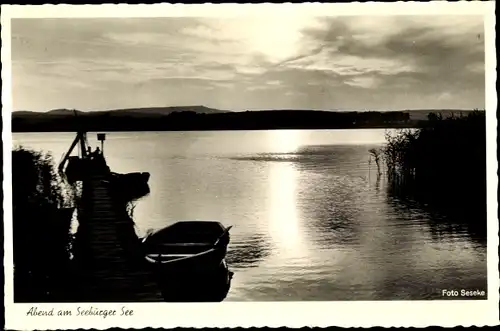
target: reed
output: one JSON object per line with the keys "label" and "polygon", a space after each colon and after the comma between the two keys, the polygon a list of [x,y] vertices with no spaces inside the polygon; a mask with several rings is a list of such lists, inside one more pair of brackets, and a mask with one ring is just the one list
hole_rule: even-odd
{"label": "reed", "polygon": [[446,208],[469,211],[476,216],[485,216],[486,210],[486,124],[484,111],[475,110],[466,116],[451,116],[444,118],[439,114],[431,113],[425,125],[419,129],[407,129],[398,131],[394,134],[386,134],[387,143],[382,151],[391,188],[395,194],[404,195],[411,195],[414,199]]}
{"label": "reed", "polygon": [[372,156],[374,160],[377,167],[377,175],[381,175],[381,158],[382,154],[380,150],[375,148],[373,148],[369,150],[370,156],[370,164]]}

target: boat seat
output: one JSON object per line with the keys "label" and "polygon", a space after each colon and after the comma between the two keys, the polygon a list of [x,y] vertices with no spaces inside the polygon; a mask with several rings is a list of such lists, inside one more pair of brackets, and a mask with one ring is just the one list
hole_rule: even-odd
{"label": "boat seat", "polygon": [[159,257],[163,258],[176,257],[174,258],[183,257],[187,257],[195,255],[196,254],[149,254],[146,256],[153,258],[159,258]]}

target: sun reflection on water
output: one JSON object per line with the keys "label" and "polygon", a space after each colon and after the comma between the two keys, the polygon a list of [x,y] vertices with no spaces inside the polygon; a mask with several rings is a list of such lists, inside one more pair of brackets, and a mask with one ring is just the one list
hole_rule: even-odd
{"label": "sun reflection on water", "polygon": [[[300,221],[297,199],[298,193],[298,172],[293,163],[289,162],[276,162],[271,165],[269,172],[269,187],[270,191],[269,198],[269,227],[270,235],[274,242],[276,251],[274,253],[280,256],[294,257],[303,256],[305,249],[304,250],[303,230]],[[288,153],[296,151],[300,145],[301,131],[293,130],[272,131],[269,139],[270,145],[279,153]]]}
{"label": "sun reflection on water", "polygon": [[268,131],[268,143],[273,152],[278,153],[291,153],[296,151],[300,146],[304,138],[303,136],[303,132],[299,130],[275,130],[271,131]]}

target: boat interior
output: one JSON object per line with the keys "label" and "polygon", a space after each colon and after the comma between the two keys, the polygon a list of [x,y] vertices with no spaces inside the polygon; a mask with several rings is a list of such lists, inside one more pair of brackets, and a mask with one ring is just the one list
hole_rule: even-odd
{"label": "boat interior", "polygon": [[171,262],[189,258],[208,258],[221,250],[225,255],[225,251],[229,242],[229,231],[231,227],[226,228],[218,222],[212,221],[181,221],[160,230],[144,238],[143,243],[145,247],[148,261],[153,262]]}

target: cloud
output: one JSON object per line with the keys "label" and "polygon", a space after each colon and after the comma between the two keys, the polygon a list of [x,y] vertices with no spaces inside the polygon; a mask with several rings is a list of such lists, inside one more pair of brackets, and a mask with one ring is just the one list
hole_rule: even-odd
{"label": "cloud", "polygon": [[227,109],[278,108],[345,108],[384,109],[441,107],[446,108],[465,108],[484,107],[484,31],[482,18],[473,16],[406,16],[310,17],[295,11],[290,16],[274,17],[267,15],[229,18],[67,19],[14,19],[12,26],[12,45],[14,101],[16,107],[26,109],[42,109],[63,107],[92,109],[177,104],[200,104]]}
{"label": "cloud", "polygon": [[377,72],[383,74],[393,74],[416,71],[414,64],[409,61],[402,61],[397,59],[387,58],[373,57],[369,55],[365,56],[357,55],[344,54],[332,51],[325,51],[309,57],[289,64],[290,67],[297,67],[305,69],[322,70],[326,72],[331,71],[343,76],[359,75],[373,72]]}
{"label": "cloud", "polygon": [[[465,89],[469,88],[484,89],[484,38],[478,38],[483,32],[482,18],[473,16],[457,17],[438,17],[401,17],[375,18],[368,20],[361,18],[340,18],[324,20],[324,29],[306,29],[305,33],[319,44],[324,45],[327,50],[327,56],[316,61],[312,60],[303,67],[314,66],[323,70],[331,70],[343,76],[361,76],[357,78],[351,78],[347,82],[364,82],[373,81],[377,77],[378,84],[368,84],[380,87],[387,86],[394,87],[393,81],[403,81],[408,91],[418,89],[425,93],[424,84],[433,89],[443,89],[452,84],[458,89]],[[373,75],[366,79],[368,73]],[[366,87],[362,83],[359,87]]]}
{"label": "cloud", "polygon": [[453,97],[451,93],[447,92],[445,92],[441,93],[438,97],[438,100],[449,100],[453,98],[451,97]]}
{"label": "cloud", "polygon": [[359,76],[346,80],[346,84],[357,87],[368,88],[372,88],[376,86],[378,81],[378,78],[374,76]]}

